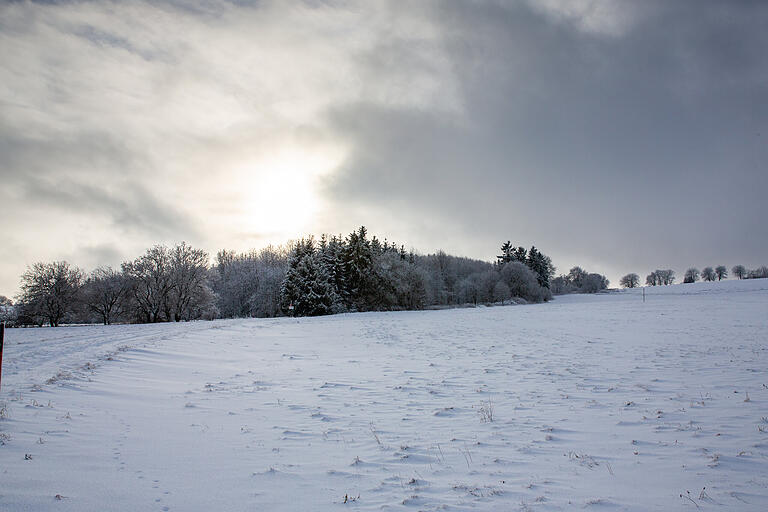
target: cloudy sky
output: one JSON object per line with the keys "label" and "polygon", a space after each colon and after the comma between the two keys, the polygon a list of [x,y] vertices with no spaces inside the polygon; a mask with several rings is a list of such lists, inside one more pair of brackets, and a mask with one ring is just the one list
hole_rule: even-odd
{"label": "cloudy sky", "polygon": [[64,258],[86,269],[134,258],[152,244],[186,241],[209,250],[257,248],[311,233],[346,233],[359,225],[426,253],[437,250],[491,260],[502,241],[541,248],[564,273],[574,263],[608,275],[615,284],[621,274],[670,267],[681,273],[687,266],[768,264],[768,5],[759,1],[569,0],[374,2],[308,0],[304,2],[178,1],[160,2],[9,2],[0,7],[0,294],[12,295],[27,264]]}

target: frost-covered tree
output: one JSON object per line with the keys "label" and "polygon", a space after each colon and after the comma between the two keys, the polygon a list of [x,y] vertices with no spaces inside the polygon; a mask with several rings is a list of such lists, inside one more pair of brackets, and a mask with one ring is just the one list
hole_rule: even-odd
{"label": "frost-covered tree", "polygon": [[566,279],[564,275],[553,278],[550,284],[550,289],[553,295],[561,295],[569,293],[573,291],[570,285]]}
{"label": "frost-covered tree", "polygon": [[622,277],[620,281],[620,285],[625,288],[634,288],[639,286],[640,282],[640,278],[638,274],[634,273],[630,273]]}
{"label": "frost-covered tree", "polygon": [[122,263],[123,274],[131,281],[131,295],[136,315],[142,322],[151,323],[170,320],[171,307],[169,298],[173,284],[171,273],[172,260],[169,249],[161,245],[156,245],[146,251],[144,255],[131,262]]}
{"label": "frost-covered tree", "polygon": [[728,277],[728,273],[727,268],[723,265],[720,265],[715,268],[715,273],[719,282],[721,280]]}
{"label": "frost-covered tree", "polygon": [[646,280],[646,284],[650,286],[665,285],[669,285],[674,284],[675,278],[675,273],[672,269],[661,270],[663,269],[658,269],[653,272],[647,276]]}
{"label": "frost-covered tree", "polygon": [[494,287],[493,297],[496,302],[500,301],[503,306],[505,302],[511,298],[511,291],[509,287],[503,280],[499,280]]}
{"label": "frost-covered tree", "polygon": [[694,283],[699,280],[700,274],[698,268],[691,268],[687,269],[684,275],[683,283]]}
{"label": "frost-covered tree", "polygon": [[130,290],[130,282],[125,276],[111,267],[97,267],[88,277],[82,288],[82,300],[87,309],[98,317],[104,325],[108,325],[121,316],[126,305]]}
{"label": "frost-covered tree", "polygon": [[735,265],[731,270],[732,274],[736,276],[739,279],[744,279],[748,274],[747,270],[744,265]]}
{"label": "frost-covered tree", "polygon": [[274,317],[280,315],[280,295],[282,283],[289,267],[288,250],[282,247],[268,246],[258,252],[256,258],[256,266],[258,274],[258,287],[250,299],[252,316],[265,317]]}
{"label": "frost-covered tree", "polygon": [[590,273],[578,266],[571,268],[568,274],[560,276],[552,280],[552,284],[551,289],[554,294],[583,293],[594,293],[602,290],[608,287],[609,281],[605,276],[595,273]]}
{"label": "frost-covered tree", "polygon": [[386,251],[376,257],[374,263],[378,268],[378,273],[380,280],[377,301],[380,308],[389,309],[422,309],[426,303],[427,284],[428,276],[424,270],[411,263],[407,259],[403,259],[398,251]]}
{"label": "frost-covered tree", "polygon": [[27,313],[49,323],[52,328],[58,326],[65,316],[73,310],[78,300],[78,295],[83,278],[83,272],[76,267],[72,267],[65,261],[56,261],[51,263],[36,263],[25,271],[21,279],[21,292],[19,299]]}
{"label": "frost-covered tree", "polygon": [[580,292],[585,293],[595,293],[607,289],[609,284],[609,280],[605,276],[595,273],[590,273],[585,276]]}
{"label": "frost-covered tree", "polygon": [[711,267],[706,267],[701,271],[701,276],[703,281],[711,282],[715,280],[716,278],[716,274],[713,268]]}
{"label": "frost-covered tree", "polygon": [[12,300],[5,296],[0,295],[0,322],[11,322],[15,320],[16,316],[16,312]]}
{"label": "frost-covered tree", "polygon": [[581,288],[583,281],[587,274],[585,270],[578,266],[575,266],[570,269],[566,279],[567,282],[577,289]]}
{"label": "frost-covered tree", "polygon": [[273,317],[281,314],[280,295],[281,286],[289,266],[289,255],[292,249],[282,246],[270,246],[257,251],[253,250],[247,253],[237,254],[233,251],[220,251],[217,256],[217,260],[210,278],[210,284],[215,294],[217,307],[221,316],[226,317]]}
{"label": "frost-covered tree", "polygon": [[748,279],[753,279],[768,278],[768,267],[764,266],[749,271],[747,275]]}
{"label": "frost-covered tree", "polygon": [[198,318],[201,312],[208,312],[214,298],[208,284],[208,268],[209,258],[207,253],[200,249],[195,249],[183,242],[173,247],[169,252],[170,265],[169,269],[170,287],[168,299],[168,304],[170,311],[167,315],[168,320],[178,321]]}
{"label": "frost-covered tree", "polygon": [[521,262],[513,261],[503,266],[500,271],[500,279],[509,289],[512,297],[519,297],[531,302],[543,302],[551,298],[550,290],[540,285],[537,274]]}
{"label": "frost-covered tree", "polygon": [[[210,284],[217,297],[217,306],[221,316],[228,318],[237,318],[254,316],[253,297],[256,293],[260,283],[257,262],[257,253],[253,252],[244,254],[239,254],[229,250],[221,250],[217,254],[213,272],[210,277]],[[280,284],[284,276],[281,275],[279,280]]]}

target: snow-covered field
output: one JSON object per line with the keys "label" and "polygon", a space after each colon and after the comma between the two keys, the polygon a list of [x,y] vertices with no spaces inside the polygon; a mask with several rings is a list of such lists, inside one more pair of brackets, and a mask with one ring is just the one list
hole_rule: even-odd
{"label": "snow-covered field", "polygon": [[768,279],[650,288],[643,304],[640,290],[601,295],[560,297],[551,304],[420,312],[352,314],[310,319],[236,320],[168,325],[7,330],[0,404],[0,511],[65,511],[454,510],[768,510]]}

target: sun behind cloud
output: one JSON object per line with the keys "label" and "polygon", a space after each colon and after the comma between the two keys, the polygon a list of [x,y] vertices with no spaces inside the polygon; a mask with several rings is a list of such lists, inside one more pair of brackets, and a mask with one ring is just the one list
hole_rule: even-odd
{"label": "sun behind cloud", "polygon": [[343,148],[325,145],[320,147],[310,147],[288,146],[281,148],[259,158],[239,164],[234,171],[242,188],[238,191],[239,204],[233,213],[244,228],[255,233],[263,233],[268,232],[278,239],[285,239],[307,231],[311,227],[314,217],[319,214],[323,206],[321,197],[318,190],[319,180],[333,172],[344,159]]}

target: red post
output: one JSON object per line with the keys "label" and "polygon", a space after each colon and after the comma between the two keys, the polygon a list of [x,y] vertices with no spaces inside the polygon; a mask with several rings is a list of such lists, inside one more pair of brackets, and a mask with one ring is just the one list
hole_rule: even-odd
{"label": "red post", "polygon": [[4,322],[0,322],[0,384],[1,386],[2,368],[2,360],[3,346],[4,336],[5,324]]}

